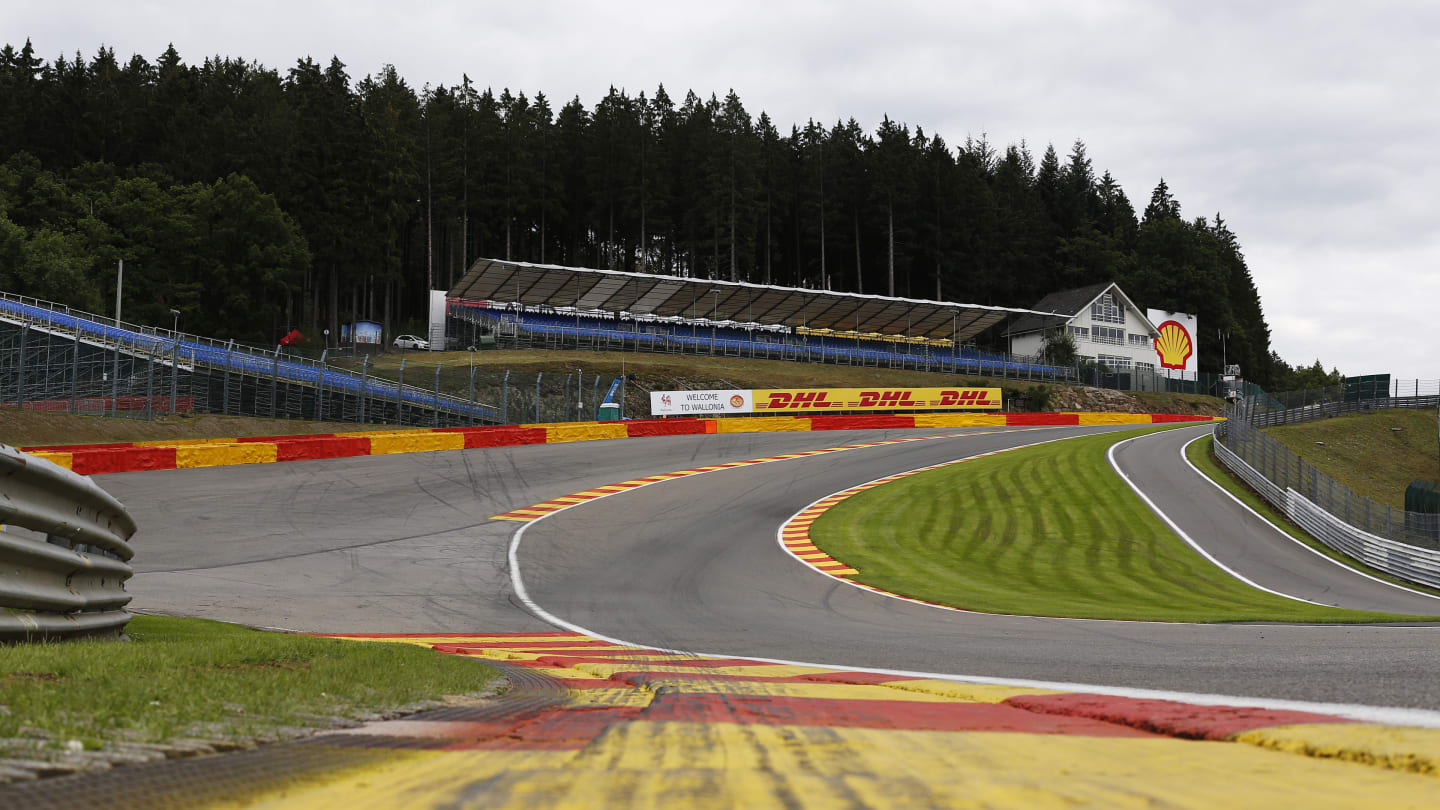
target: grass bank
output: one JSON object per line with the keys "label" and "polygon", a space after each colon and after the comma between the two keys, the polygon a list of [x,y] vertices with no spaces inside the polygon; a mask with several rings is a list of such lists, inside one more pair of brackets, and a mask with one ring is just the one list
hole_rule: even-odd
{"label": "grass bank", "polygon": [[1365,414],[1355,414],[1265,429],[1267,433],[1308,462],[1362,496],[1367,496],[1376,502],[1403,509],[1405,488],[1414,480],[1436,480],[1440,472],[1440,443],[1437,439],[1437,413],[1432,410],[1394,409]]}
{"label": "grass bank", "polygon": [[76,739],[89,750],[111,743],[165,743],[180,739],[241,740],[269,737],[286,728],[328,725],[332,718],[355,718],[445,696],[472,694],[486,690],[498,672],[485,664],[408,645],[370,644],[261,631],[199,619],[136,616],[128,627],[131,642],[86,641],[17,645],[0,649],[0,757],[18,754],[5,739],[44,739],[56,747]]}
{"label": "grass bank", "polygon": [[1170,531],[1111,470],[1105,456],[1111,444],[1154,429],[1066,440],[973,460],[918,474],[858,494],[823,515],[811,528],[812,539],[826,552],[860,571],[859,581],[901,594],[956,607],[987,612],[1089,618],[1199,622],[1262,621],[1327,622],[1405,621],[1414,617],[1343,610],[1298,602],[1250,588],[1207,562]]}
{"label": "grass bank", "polygon": [[13,408],[0,408],[0,442],[14,446],[94,443],[326,433],[375,429],[395,429],[391,426],[360,425],[353,423],[318,422],[204,414],[187,414],[159,417],[153,420],[134,419],[18,410]]}

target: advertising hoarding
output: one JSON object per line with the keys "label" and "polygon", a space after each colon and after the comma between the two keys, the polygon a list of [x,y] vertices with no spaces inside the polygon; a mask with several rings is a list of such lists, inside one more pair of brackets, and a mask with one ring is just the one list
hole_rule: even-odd
{"label": "advertising hoarding", "polygon": [[688,391],[650,391],[652,415],[722,415],[754,412],[753,401],[750,390],[694,390]]}
{"label": "advertising hoarding", "polygon": [[1154,342],[1156,368],[1161,375],[1172,378],[1194,380],[1198,369],[1198,321],[1195,315],[1154,309],[1149,309],[1146,316],[1161,334]]}
{"label": "advertising hoarding", "polygon": [[1001,388],[888,388],[795,389],[681,391],[656,391],[651,393],[651,415],[719,415],[749,413],[783,413],[861,411],[938,410],[999,410],[1002,406]]}

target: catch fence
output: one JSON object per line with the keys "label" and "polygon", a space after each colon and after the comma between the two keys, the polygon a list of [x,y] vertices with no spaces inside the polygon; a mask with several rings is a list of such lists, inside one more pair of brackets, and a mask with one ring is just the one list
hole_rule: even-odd
{"label": "catch fence", "polygon": [[1216,428],[1217,455],[1270,503],[1288,514],[1298,508],[1297,497],[1356,532],[1417,548],[1440,552],[1440,515],[1404,511],[1363,496],[1306,461],[1287,447],[1247,421],[1244,407],[1236,407],[1227,412],[1228,420]]}

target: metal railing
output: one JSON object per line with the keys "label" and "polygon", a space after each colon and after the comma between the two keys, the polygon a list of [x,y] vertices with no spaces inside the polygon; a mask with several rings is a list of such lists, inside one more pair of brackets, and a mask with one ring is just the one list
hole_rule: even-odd
{"label": "metal railing", "polygon": [[128,563],[134,553],[128,543],[137,526],[121,504],[88,478],[5,445],[0,445],[0,542],[0,642],[121,634],[131,615],[124,609],[131,598],[123,586],[133,573]]}
{"label": "metal railing", "polygon": [[486,402],[446,395],[433,386],[419,386],[369,375],[365,364],[355,371],[281,351],[258,349],[186,334],[115,322],[48,302],[0,293],[0,404],[33,409],[150,418],[156,413],[200,412],[327,421],[449,426],[499,422],[495,407]]}
{"label": "metal railing", "polygon": [[[1411,512],[1375,502],[1367,496],[1362,496],[1305,461],[1287,447],[1246,422],[1237,409],[1231,411],[1229,419],[1215,427],[1215,445],[1217,457],[1263,497],[1325,543],[1380,568],[1412,580],[1422,569],[1393,570],[1383,557],[1403,549],[1408,556],[1423,551],[1422,558],[1433,558],[1435,579],[1426,583],[1440,585],[1440,515]],[[1357,548],[1365,550],[1365,556],[1356,553]],[[1374,548],[1384,548],[1383,552],[1371,552]]]}

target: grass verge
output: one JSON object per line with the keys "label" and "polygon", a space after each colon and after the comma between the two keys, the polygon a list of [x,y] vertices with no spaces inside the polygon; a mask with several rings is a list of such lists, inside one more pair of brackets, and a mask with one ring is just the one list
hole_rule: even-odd
{"label": "grass verge", "polygon": [[1298,526],[1222,465],[1214,453],[1214,436],[1207,436],[1187,445],[1186,454],[1188,459],[1204,474],[1290,536],[1317,551],[1350,567],[1380,579],[1440,597],[1440,590],[1400,579],[1347,556],[1319,542]]}
{"label": "grass verge", "polygon": [[1437,480],[1437,414],[1432,410],[1395,409],[1370,413],[1346,415],[1266,429],[1265,432],[1305,460],[1361,496],[1367,496],[1377,503],[1403,510],[1405,489],[1414,480]]}
{"label": "grass verge", "polygon": [[164,743],[179,739],[240,740],[268,737],[285,728],[328,725],[332,717],[354,719],[422,701],[480,692],[497,676],[496,670],[482,663],[402,644],[372,644],[261,631],[200,619],[136,616],[129,625],[130,642],[85,641],[14,645],[0,653],[0,738],[42,738],[57,746],[75,739],[91,750],[112,742]]}
{"label": "grass verge", "polygon": [[917,474],[861,493],[832,508],[811,526],[812,539],[831,556],[859,570],[858,580],[896,593],[956,607],[987,612],[1083,618],[1198,622],[1268,621],[1319,622],[1407,621],[1417,618],[1309,605],[1250,588],[1206,561],[1169,530],[1109,467],[1105,455],[1111,444],[1156,428],[1066,440],[973,460]]}
{"label": "grass verge", "polygon": [[317,422],[208,414],[185,414],[158,416],[152,420],[121,418],[0,408],[0,443],[16,446],[53,445],[138,441],[328,433],[367,430],[394,430],[394,426],[331,422]]}

